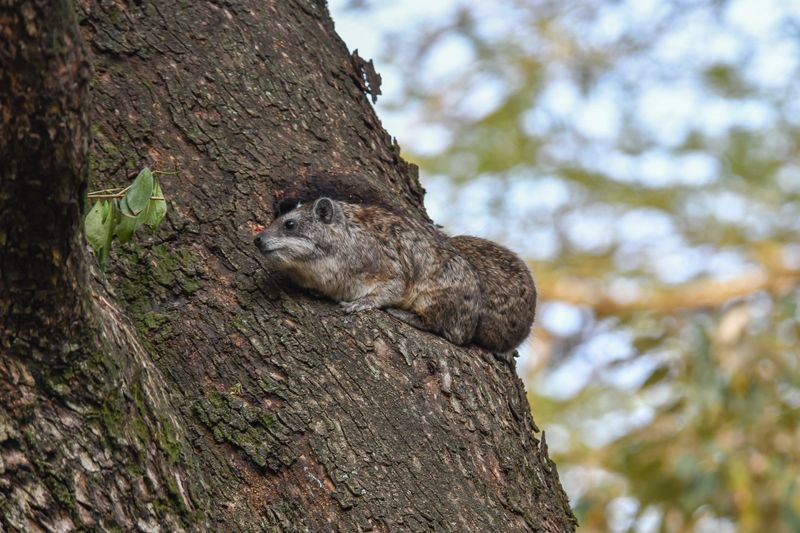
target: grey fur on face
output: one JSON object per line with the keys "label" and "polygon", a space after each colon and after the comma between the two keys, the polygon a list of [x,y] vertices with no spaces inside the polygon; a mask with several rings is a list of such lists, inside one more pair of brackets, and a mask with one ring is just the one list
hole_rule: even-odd
{"label": "grey fur on face", "polygon": [[496,352],[508,352],[528,337],[534,318],[537,294],[533,279],[526,265],[510,251],[490,241],[468,236],[448,237],[431,225],[372,206],[363,206],[321,198],[310,204],[304,205],[279,217],[255,238],[255,243],[274,269],[284,272],[299,286],[317,291],[339,302],[348,313],[384,307],[394,316],[420,329],[438,334],[459,345],[473,343]]}

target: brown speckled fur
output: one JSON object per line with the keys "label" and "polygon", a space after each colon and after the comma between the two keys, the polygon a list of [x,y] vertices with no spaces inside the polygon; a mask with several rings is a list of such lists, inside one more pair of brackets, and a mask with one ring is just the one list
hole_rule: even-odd
{"label": "brown speckled fur", "polygon": [[531,272],[520,258],[509,250],[491,241],[471,236],[456,236],[449,239],[450,244],[468,259],[477,272],[480,281],[481,299],[479,322],[474,340],[476,344],[495,351],[504,352],[511,350],[527,338],[530,333],[535,314],[537,299],[537,292]]}
{"label": "brown speckled fur", "polygon": [[418,328],[436,333],[459,345],[472,343],[497,352],[507,352],[523,341],[529,332],[534,318],[536,291],[531,275],[524,263],[511,252],[489,241],[472,237],[449,238],[431,225],[372,206],[363,206],[322,198],[280,216],[256,238],[255,242],[274,269],[284,272],[299,286],[315,290],[339,302],[349,312],[384,307],[394,316]]}

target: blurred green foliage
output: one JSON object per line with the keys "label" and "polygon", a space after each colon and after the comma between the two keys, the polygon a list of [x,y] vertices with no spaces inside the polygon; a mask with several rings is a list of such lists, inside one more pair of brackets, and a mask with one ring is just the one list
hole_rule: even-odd
{"label": "blurred green foliage", "polygon": [[410,19],[393,15],[398,3],[360,1],[343,6],[341,14],[376,21],[382,45],[377,65],[384,74],[383,116],[401,118],[409,131],[391,131],[423,170],[434,217],[454,232],[471,231],[505,242],[531,258],[542,294],[539,325],[522,368],[536,420],[543,428],[584,531],[800,531],[800,141],[800,5],[794,2],[747,0],[504,0],[477,2],[430,4],[431,14]]}

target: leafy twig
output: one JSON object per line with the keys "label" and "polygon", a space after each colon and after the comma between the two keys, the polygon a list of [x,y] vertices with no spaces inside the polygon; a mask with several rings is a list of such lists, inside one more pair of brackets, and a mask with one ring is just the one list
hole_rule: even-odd
{"label": "leafy twig", "polygon": [[130,186],[120,189],[112,188],[88,193],[88,199],[95,202],[92,208],[87,214],[84,222],[87,239],[96,253],[102,270],[104,269],[111,248],[112,240],[115,235],[121,243],[126,243],[137,229],[144,224],[156,231],[167,211],[166,201],[158,181],[149,168],[144,168],[136,177]]}

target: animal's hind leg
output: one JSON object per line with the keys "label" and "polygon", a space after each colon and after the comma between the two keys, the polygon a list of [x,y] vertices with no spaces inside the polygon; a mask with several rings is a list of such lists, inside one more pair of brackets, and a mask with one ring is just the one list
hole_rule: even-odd
{"label": "animal's hind leg", "polygon": [[420,317],[412,312],[406,311],[401,309],[393,308],[387,308],[386,311],[393,316],[398,319],[418,329],[423,330],[428,330],[425,326]]}
{"label": "animal's hind leg", "polygon": [[472,338],[475,327],[465,322],[464,317],[460,318],[454,315],[454,310],[445,308],[441,305],[434,304],[421,309],[421,316],[412,312],[394,308],[389,308],[385,310],[396,318],[418,329],[431,332],[444,337],[451,342],[458,345],[467,344]]}
{"label": "animal's hind leg", "polygon": [[434,332],[444,337],[454,344],[463,345],[470,343],[474,336],[478,320],[477,312],[470,307],[458,301],[458,294],[454,295],[452,290],[446,289],[429,292],[415,303],[415,309],[424,325],[422,329]]}

